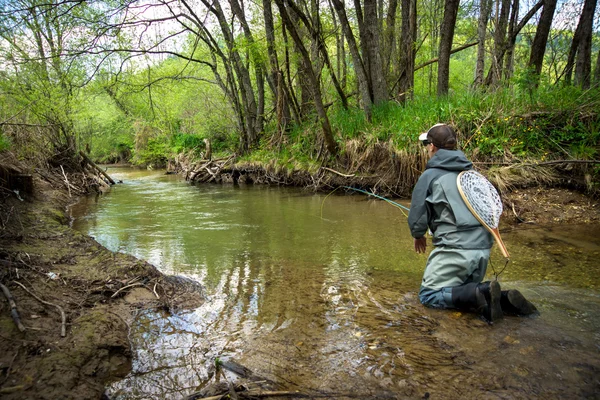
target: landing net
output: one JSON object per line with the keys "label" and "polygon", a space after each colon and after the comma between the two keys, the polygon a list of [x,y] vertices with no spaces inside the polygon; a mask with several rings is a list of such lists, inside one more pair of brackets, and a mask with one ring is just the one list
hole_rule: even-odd
{"label": "landing net", "polygon": [[480,221],[488,227],[494,229],[498,228],[503,208],[501,199],[495,187],[481,174],[473,170],[460,173],[457,182],[467,203],[471,206],[471,210]]}

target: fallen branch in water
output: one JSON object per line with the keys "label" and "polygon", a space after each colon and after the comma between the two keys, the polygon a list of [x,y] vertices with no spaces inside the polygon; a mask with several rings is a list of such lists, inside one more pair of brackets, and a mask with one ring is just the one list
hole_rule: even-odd
{"label": "fallen branch in water", "polygon": [[206,183],[213,181],[218,182],[220,178],[221,171],[225,168],[230,161],[235,158],[235,155],[231,155],[231,156],[223,158],[213,160],[209,160],[205,163],[197,167],[194,167],[189,175],[189,181],[193,182],[197,182]]}
{"label": "fallen branch in water", "polygon": [[21,323],[16,304],[13,297],[8,288],[4,285],[0,283],[0,287],[4,295],[7,299],[9,303],[12,317],[20,332],[24,332],[26,328]]}
{"label": "fallen branch in water", "polygon": [[21,287],[29,294],[37,300],[43,304],[55,307],[57,308],[61,315],[61,337],[65,337],[66,335],[66,316],[64,311],[61,306],[45,301],[41,299],[27,289],[24,285],[19,282],[15,281],[13,281],[13,282]]}

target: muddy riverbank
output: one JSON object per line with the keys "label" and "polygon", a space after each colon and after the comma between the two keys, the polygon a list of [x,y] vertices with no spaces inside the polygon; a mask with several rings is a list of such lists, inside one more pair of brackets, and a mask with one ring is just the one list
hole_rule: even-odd
{"label": "muddy riverbank", "polygon": [[134,314],[142,310],[155,309],[168,310],[198,306],[203,300],[201,288],[192,282],[187,282],[180,278],[164,276],[154,266],[124,254],[110,252],[91,238],[69,228],[65,210],[68,204],[74,201],[65,190],[53,188],[48,182],[36,178],[34,195],[22,197],[22,201],[13,196],[4,197],[2,204],[2,230],[0,234],[0,280],[14,298],[23,331],[19,330],[4,295],[0,307],[0,397],[7,399],[99,399],[106,384],[125,376],[131,369],[131,354],[128,336],[128,324]]}
{"label": "muddy riverbank", "polygon": [[[0,309],[0,394],[6,399],[41,398],[99,398],[108,383],[125,377],[131,367],[131,355],[128,333],[130,320],[138,313],[153,309],[164,311],[197,307],[203,300],[201,288],[177,278],[164,276],[151,265],[126,255],[108,251],[94,240],[69,228],[64,209],[72,200],[66,190],[56,189],[43,180],[35,180],[35,195],[21,201],[12,195],[5,197],[2,206],[3,229],[0,238],[1,281],[10,291],[15,300],[24,332],[20,332],[11,316],[8,302],[2,301]],[[508,205],[503,223],[550,224],[597,223],[600,215],[598,202],[579,193],[561,189],[530,188],[513,191],[504,198]],[[61,336],[61,314],[56,306],[60,306],[65,315],[65,337]]]}

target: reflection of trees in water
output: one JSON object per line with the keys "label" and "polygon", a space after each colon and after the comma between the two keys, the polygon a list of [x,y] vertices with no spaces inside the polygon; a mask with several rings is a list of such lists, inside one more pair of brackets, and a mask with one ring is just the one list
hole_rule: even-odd
{"label": "reflection of trees in water", "polygon": [[242,255],[231,263],[236,266],[221,273],[221,278],[214,291],[215,295],[211,296],[202,306],[195,311],[179,315],[153,312],[148,312],[140,315],[132,327],[131,339],[135,353],[131,374],[124,380],[116,383],[109,387],[108,391],[111,398],[144,398],[179,399],[197,390],[207,384],[214,372],[214,362],[217,357],[226,357],[235,353],[240,349],[240,341],[245,334],[251,334],[257,324],[256,318],[259,313],[259,304],[264,288],[260,266],[253,267],[248,258]]}
{"label": "reflection of trees in water", "polygon": [[131,339],[135,353],[131,374],[124,380],[114,384],[108,389],[112,398],[166,398],[180,398],[195,388],[199,382],[205,381],[209,375],[211,344],[206,341],[194,325],[175,315],[166,316],[160,313],[149,312],[139,317],[131,334]]}

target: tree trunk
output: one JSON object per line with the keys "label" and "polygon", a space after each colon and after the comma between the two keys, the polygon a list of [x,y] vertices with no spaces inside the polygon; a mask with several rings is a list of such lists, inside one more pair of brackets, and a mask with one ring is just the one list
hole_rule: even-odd
{"label": "tree trunk", "polygon": [[577,29],[581,26],[580,39],[577,49],[577,55],[575,69],[575,85],[581,86],[584,90],[590,88],[591,78],[592,36],[593,32],[593,27],[594,13],[596,8],[597,0],[586,0],[583,9]]}
{"label": "tree trunk", "polygon": [[528,66],[533,74],[534,81],[534,85],[536,88],[539,82],[539,77],[542,69],[544,56],[547,42],[554,14],[556,8],[557,0],[545,0],[537,30],[532,45]]}
{"label": "tree trunk", "polygon": [[477,57],[475,74],[474,87],[480,87],[483,83],[485,68],[485,48],[487,28],[492,5],[492,0],[480,0],[480,13],[478,21],[478,40]]}
{"label": "tree trunk", "polygon": [[229,59],[236,76],[239,83],[238,89],[240,92],[241,106],[241,110],[244,120],[244,128],[240,151],[244,154],[256,143],[258,135],[256,130],[261,124],[256,120],[262,117],[258,115],[259,108],[257,103],[248,68],[244,64],[238,50],[233,33],[219,2],[219,1],[210,2],[209,0],[201,0],[206,7],[213,13],[217,19],[230,55]]}
{"label": "tree trunk", "polygon": [[500,80],[502,76],[502,69],[504,56],[506,49],[506,33],[510,9],[510,0],[501,0],[501,5],[497,3],[497,11],[500,6],[500,13],[497,15],[494,36],[494,50],[491,62],[490,69],[486,78],[485,83],[488,86],[495,86]]}
{"label": "tree trunk", "polygon": [[357,44],[349,23],[342,0],[332,0],[335,9],[337,14],[352,57],[353,62],[358,84],[358,88],[360,95],[363,110],[368,121],[370,121],[372,114],[371,109],[373,104],[370,92],[366,69],[359,52]]}
{"label": "tree trunk", "polygon": [[285,86],[286,91],[286,95],[289,101],[290,107],[292,111],[296,124],[300,125],[302,121],[301,110],[292,84],[291,69],[291,62],[288,49],[290,48],[287,33],[285,26],[281,25],[282,36],[284,44],[285,62],[285,77],[289,85],[290,86]]}
{"label": "tree trunk", "polygon": [[[503,51],[499,52],[495,59],[502,59],[504,55],[508,48],[513,49],[516,42],[516,38],[522,29],[544,4],[544,0],[539,0],[539,2],[534,5],[517,25],[513,30]],[[485,85],[491,85],[494,80],[492,78],[495,72],[493,67],[491,67],[485,80]]]}
{"label": "tree trunk", "polygon": [[383,67],[382,52],[377,11],[377,4],[376,0],[364,0],[364,18],[365,42],[360,44],[363,50],[363,54],[367,55],[365,58],[369,66],[368,69],[370,76],[369,80],[372,84],[372,96],[374,104],[380,104],[389,100],[386,78]]}
{"label": "tree trunk", "polygon": [[275,105],[277,118],[278,134],[282,135],[287,128],[291,119],[289,104],[284,87],[285,83],[283,74],[279,71],[279,64],[275,47],[275,32],[271,4],[271,0],[263,0],[263,13],[265,24],[265,32],[267,43],[267,51],[269,58],[271,80],[274,84],[275,89],[273,91]]}
{"label": "tree trunk", "polygon": [[413,97],[415,64],[416,41],[417,23],[416,14],[417,0],[402,0],[401,10],[402,16],[401,39],[399,66],[399,75],[398,99],[402,104]]}
{"label": "tree trunk", "polygon": [[319,83],[315,74],[312,68],[309,54],[302,41],[292,21],[282,0],[275,0],[279,10],[282,21],[290,34],[301,54],[303,60],[306,66],[306,70],[309,81],[309,85],[312,90],[312,95],[314,99],[314,104],[322,126],[324,140],[328,151],[333,156],[337,155],[337,145],[334,139],[331,127],[322,99]]}
{"label": "tree trunk", "polygon": [[[519,10],[519,0],[513,0],[513,4],[511,9],[509,25],[508,26],[508,37],[506,45],[507,50],[506,51],[504,62],[505,62],[504,69],[504,78],[508,81],[512,76],[513,72],[514,50],[514,46],[516,42],[516,36],[514,32],[517,28],[517,21]],[[514,36],[515,40],[512,40]]]}
{"label": "tree trunk", "polygon": [[459,0],[446,0],[445,5],[443,22],[440,31],[439,57],[438,66],[438,76],[437,93],[438,97],[446,96],[448,94],[449,86],[449,68],[451,51],[459,4]]}
{"label": "tree trunk", "polygon": [[384,46],[383,53],[384,73],[389,76],[391,69],[392,60],[395,59],[396,47],[396,36],[395,32],[396,26],[396,16],[398,4],[398,0],[390,0],[386,19],[385,33],[383,39]]}
{"label": "tree trunk", "polygon": [[[320,53],[324,62],[330,72],[330,76],[333,84],[340,98],[344,109],[348,108],[347,98],[339,82],[335,71],[331,63],[327,47],[322,38],[320,22],[314,22],[318,20],[318,16],[313,17],[313,23],[293,2],[288,0],[287,4],[302,21],[309,31],[315,45],[316,46],[315,57],[317,57]],[[321,70],[321,66],[317,66],[317,70]]]}
{"label": "tree trunk", "polygon": [[[265,64],[254,48],[255,41],[251,30],[248,24],[243,10],[238,1],[239,0],[229,0],[230,5],[233,12],[239,21],[243,29],[246,38],[250,44],[250,58],[254,66],[255,71],[256,93],[258,100],[256,114],[255,125],[252,130],[257,133],[262,132],[264,128],[264,114],[265,100],[264,96],[265,84],[264,78],[267,69]],[[273,81],[269,80],[270,87],[273,93],[275,92],[275,86]]]}

